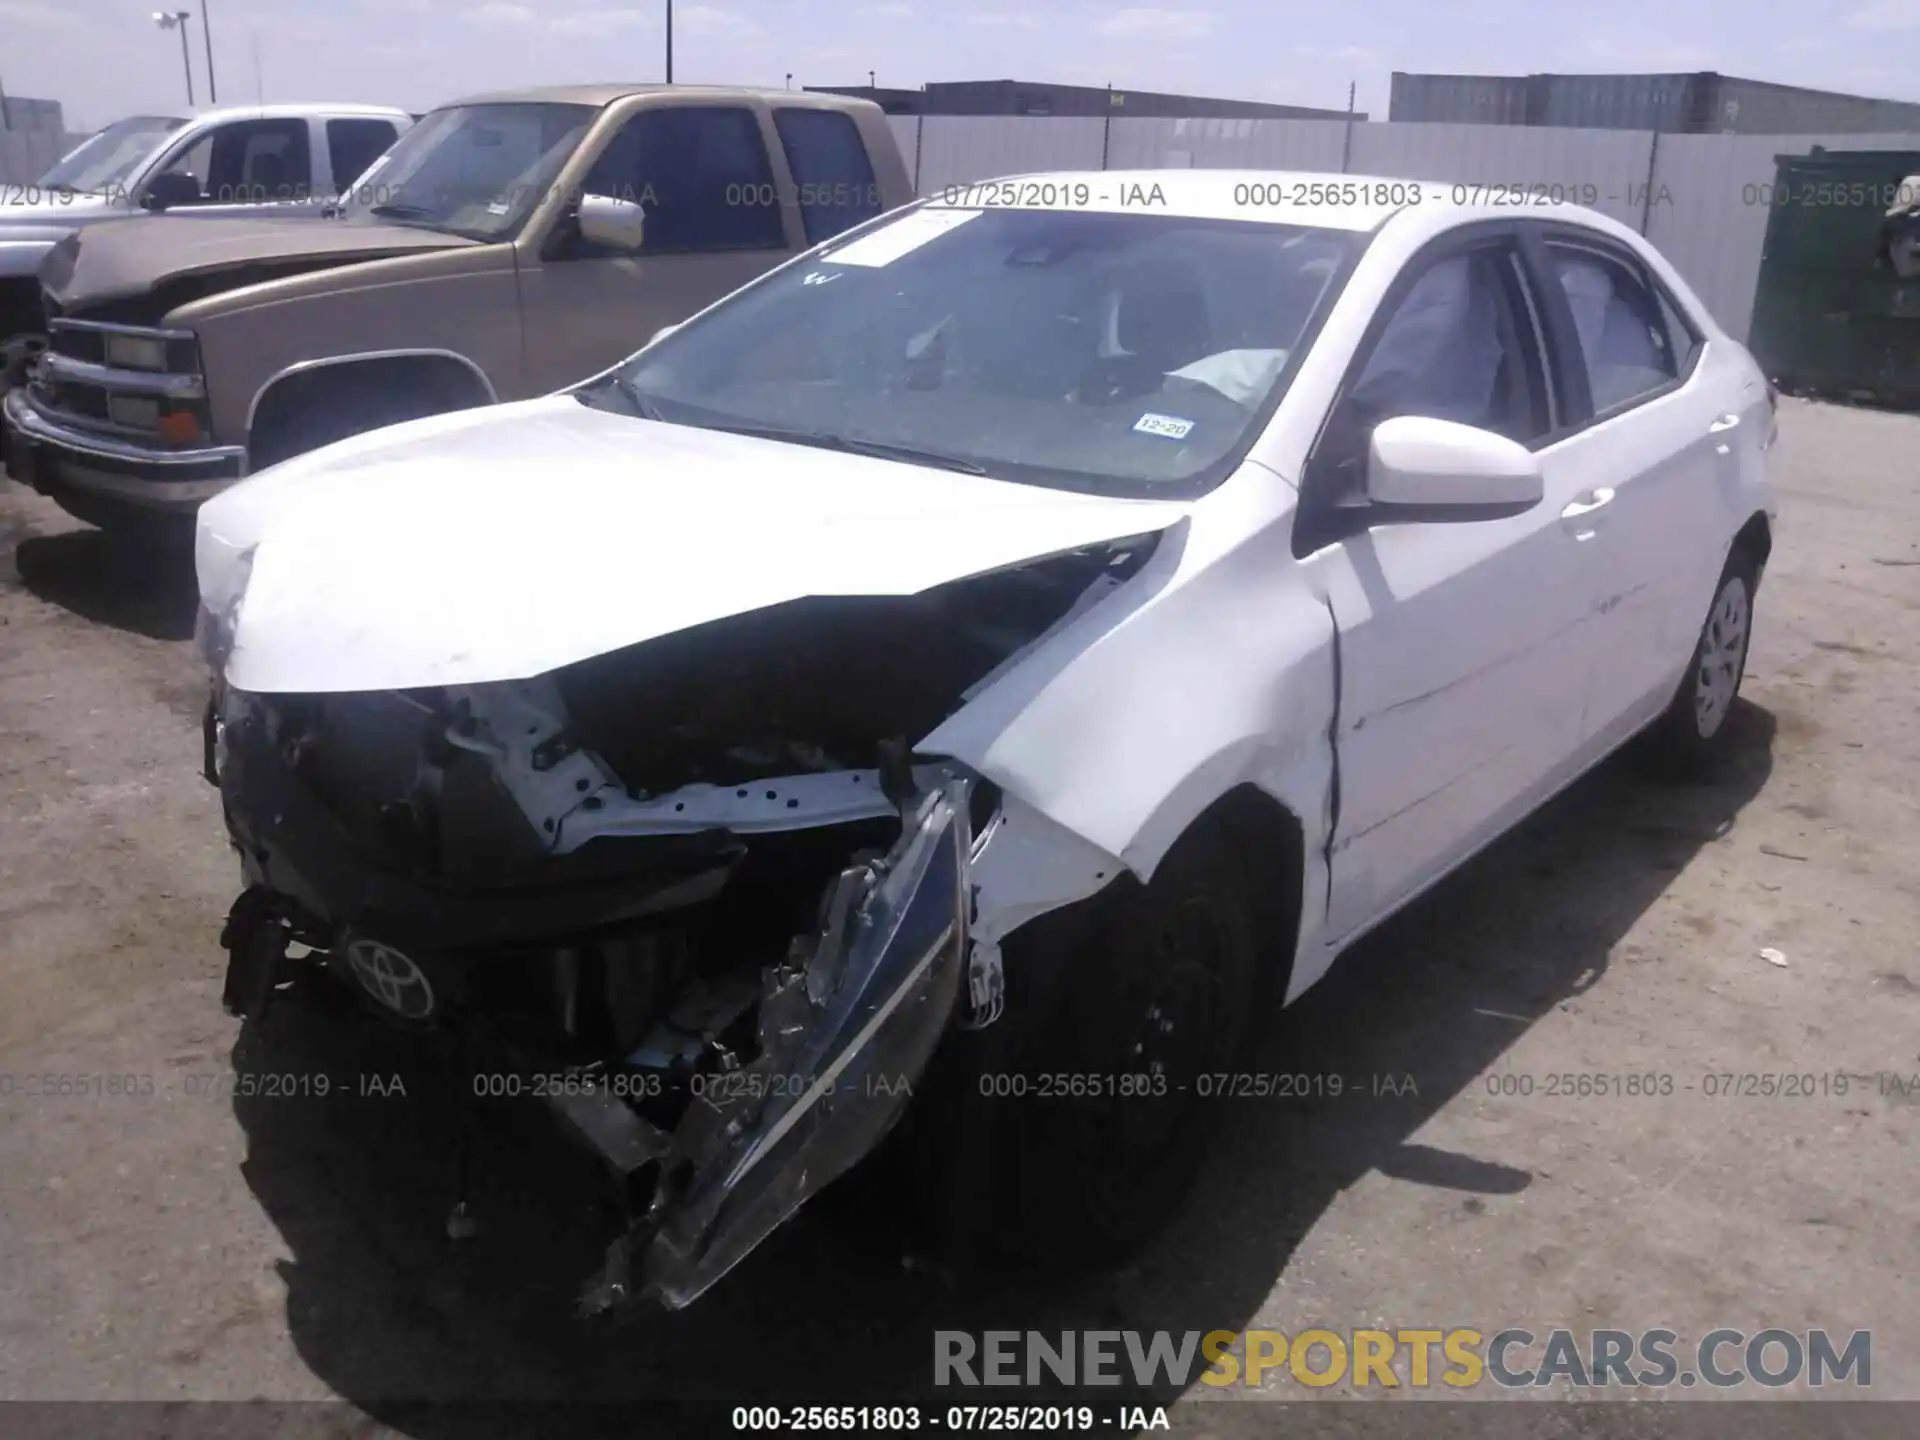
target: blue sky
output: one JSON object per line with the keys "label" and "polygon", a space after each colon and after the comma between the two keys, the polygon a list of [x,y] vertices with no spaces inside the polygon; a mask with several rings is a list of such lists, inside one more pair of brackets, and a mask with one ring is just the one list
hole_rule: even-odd
{"label": "blue sky", "polygon": [[[683,82],[832,84],[863,83],[870,68],[884,85],[1006,77],[1180,91],[1339,108],[1354,80],[1360,108],[1384,119],[1391,70],[1507,72],[1705,70],[1920,101],[1920,0],[1855,0],[1800,4],[1761,0],[1637,0],[1564,8],[1523,0],[1441,6],[1410,0],[1342,0],[1336,4],[1288,5],[1272,0],[1201,0],[1151,5],[912,0],[719,0],[703,4],[675,4],[675,77]],[[222,100],[254,99],[256,44],[261,87],[267,100],[359,100],[424,108],[472,91],[530,83],[661,78],[663,0],[208,0]],[[179,39],[150,22],[156,4],[192,10],[196,98],[206,100],[198,0],[0,0],[0,81],[9,93],[62,100],[72,129],[92,128],[118,116],[182,103]]]}

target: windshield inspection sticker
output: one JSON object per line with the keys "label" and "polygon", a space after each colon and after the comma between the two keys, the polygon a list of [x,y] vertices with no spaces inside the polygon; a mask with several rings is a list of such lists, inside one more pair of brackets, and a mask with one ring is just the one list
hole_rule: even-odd
{"label": "windshield inspection sticker", "polygon": [[1193,427],[1194,422],[1187,419],[1149,412],[1142,415],[1131,428],[1136,432],[1176,439],[1184,439]]}
{"label": "windshield inspection sticker", "polygon": [[875,268],[885,266],[981,214],[980,210],[939,209],[919,209],[823,258],[822,262]]}

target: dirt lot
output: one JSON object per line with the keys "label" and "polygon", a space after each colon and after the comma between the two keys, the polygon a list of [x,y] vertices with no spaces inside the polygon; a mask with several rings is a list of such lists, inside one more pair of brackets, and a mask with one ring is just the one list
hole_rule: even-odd
{"label": "dirt lot", "polygon": [[[415,1074],[406,1100],[358,1096],[352,1076],[408,1071],[392,1043],[276,1013],[266,1056],[220,1011],[218,927],[236,886],[213,792],[198,776],[202,680],[191,648],[191,577],[116,549],[11,484],[0,487],[0,1074],[14,1077],[0,1117],[0,1396],[46,1399],[341,1398],[410,1434],[465,1433],[402,1402],[427,1397],[819,1400],[926,1391],[935,1327],[1206,1329],[1409,1326],[1670,1328],[1693,1340],[1715,1327],[1872,1330],[1874,1395],[1920,1400],[1920,1095],[1882,1077],[1920,1077],[1920,488],[1920,419],[1788,403],[1780,452],[1783,511],[1738,725],[1740,756],[1714,785],[1665,789],[1612,762],[1356,952],[1286,1018],[1266,1047],[1266,1068],[1412,1077],[1417,1095],[1238,1103],[1182,1223],[1130,1271],[1092,1285],[952,1277],[908,1263],[874,1212],[806,1214],[692,1310],[601,1335],[566,1318],[571,1284],[595,1259],[577,1233],[579,1164],[538,1123],[507,1118],[481,1159],[482,1237],[456,1262],[439,1236],[452,1181],[444,1102]],[[50,1074],[155,1076],[152,1095],[52,1098],[24,1093],[28,1077]],[[329,1098],[232,1098],[233,1070],[339,1076]],[[1547,1096],[1551,1074],[1672,1075],[1668,1095]],[[1715,1075],[1815,1076],[1812,1096],[1710,1094]],[[1218,1393],[1196,1391],[1173,1404],[1176,1434],[1237,1424]],[[1590,1417],[1579,1433],[1650,1433]],[[1307,1393],[1277,1373],[1272,1397]]]}

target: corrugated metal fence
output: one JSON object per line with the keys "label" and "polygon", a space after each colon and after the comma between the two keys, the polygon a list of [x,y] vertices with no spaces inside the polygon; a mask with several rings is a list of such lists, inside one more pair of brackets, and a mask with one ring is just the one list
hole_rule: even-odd
{"label": "corrugated metal fence", "polygon": [[1459,124],[1284,120],[997,117],[894,117],[892,123],[922,196],[954,184],[1006,175],[1057,169],[1264,168],[1377,175],[1448,182],[1542,186],[1591,201],[1592,207],[1644,233],[1670,258],[1729,332],[1743,339],[1748,333],[1778,154],[1805,154],[1814,149],[1920,149],[1920,133],[1849,135],[1658,135],[1653,132]]}

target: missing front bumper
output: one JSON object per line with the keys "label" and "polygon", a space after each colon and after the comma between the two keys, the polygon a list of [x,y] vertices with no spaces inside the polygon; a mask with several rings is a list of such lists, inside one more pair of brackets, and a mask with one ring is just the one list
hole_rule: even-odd
{"label": "missing front bumper", "polygon": [[[900,1117],[965,993],[972,902],[969,779],[945,771],[939,781],[903,797],[900,839],[881,857],[850,862],[825,890],[817,929],[794,940],[784,960],[760,972],[751,1058],[726,1056],[670,1127],[654,1123],[606,1086],[556,1087],[546,1102],[572,1137],[599,1158],[625,1211],[622,1228],[582,1298],[582,1310],[596,1314],[648,1296],[675,1310],[696,1300],[814,1195],[872,1151]],[[234,907],[223,942],[231,952],[225,998],[228,1010],[259,1020],[290,963],[284,959],[292,928],[274,892],[255,886]],[[667,1058],[686,1035],[644,1043],[628,1063],[651,1053]]]}
{"label": "missing front bumper", "polygon": [[825,896],[819,933],[796,942],[787,962],[764,973],[758,1012],[758,1056],[693,1101],[673,1132],[648,1136],[610,1114],[600,1099],[555,1101],[563,1117],[623,1180],[650,1163],[658,1175],[651,1201],[610,1248],[605,1270],[583,1299],[587,1310],[605,1309],[642,1294],[677,1309],[697,1299],[811,1197],[869,1153],[900,1117],[958,1003],[968,950],[970,830],[966,779],[957,776],[920,795],[894,848],[880,860],[848,866]]}

